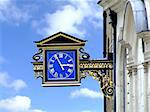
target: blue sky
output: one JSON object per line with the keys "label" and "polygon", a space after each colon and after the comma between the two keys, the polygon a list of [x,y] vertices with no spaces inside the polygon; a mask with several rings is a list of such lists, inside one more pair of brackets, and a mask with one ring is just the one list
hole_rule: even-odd
{"label": "blue sky", "polygon": [[90,77],[82,80],[81,86],[77,87],[51,87],[45,88],[41,87],[41,79],[35,79],[33,74],[33,67],[31,63],[32,57],[37,50],[37,49],[33,41],[37,41],[42,39],[45,37],[61,31],[85,40],[88,40],[85,47],[86,51],[90,54],[91,58],[94,59],[102,58],[102,8],[98,6],[96,0],[31,0],[0,0],[0,112],[103,112],[103,96],[99,88],[99,83]]}

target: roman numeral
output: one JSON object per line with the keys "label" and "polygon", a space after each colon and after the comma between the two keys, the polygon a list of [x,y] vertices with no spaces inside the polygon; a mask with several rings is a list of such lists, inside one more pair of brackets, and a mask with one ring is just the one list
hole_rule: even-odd
{"label": "roman numeral", "polygon": [[60,74],[60,78],[63,78],[63,76],[64,75]]}
{"label": "roman numeral", "polygon": [[55,72],[54,77],[57,78],[58,78],[58,74],[59,73]]}
{"label": "roman numeral", "polygon": [[52,59],[49,60],[54,63],[55,61]]}
{"label": "roman numeral", "polygon": [[65,53],[65,58],[66,60],[67,56]]}
{"label": "roman numeral", "polygon": [[59,58],[63,58],[63,53],[60,53],[59,56]]}
{"label": "roman numeral", "polygon": [[51,70],[50,68],[50,72],[53,73],[56,71],[52,68]]}
{"label": "roman numeral", "polygon": [[73,70],[69,68],[68,71],[69,72],[71,73],[72,71]]}
{"label": "roman numeral", "polygon": [[69,78],[69,74],[65,73],[67,79],[68,76]]}
{"label": "roman numeral", "polygon": [[53,68],[53,64],[49,64],[49,68]]}
{"label": "roman numeral", "polygon": [[71,62],[72,60],[73,59],[69,59],[68,62]]}

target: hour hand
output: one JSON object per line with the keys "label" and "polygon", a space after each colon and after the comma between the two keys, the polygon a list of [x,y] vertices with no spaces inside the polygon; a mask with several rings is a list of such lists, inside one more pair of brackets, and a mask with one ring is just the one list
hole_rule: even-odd
{"label": "hour hand", "polygon": [[62,64],[62,66],[66,66],[73,67],[73,64]]}

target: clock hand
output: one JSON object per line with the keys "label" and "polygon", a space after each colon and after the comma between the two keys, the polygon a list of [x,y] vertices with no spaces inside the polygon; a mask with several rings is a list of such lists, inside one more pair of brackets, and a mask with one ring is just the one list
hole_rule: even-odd
{"label": "clock hand", "polygon": [[55,57],[59,64],[62,70],[64,70],[64,68],[61,63],[58,57],[57,56],[56,54]]}
{"label": "clock hand", "polygon": [[62,64],[62,66],[66,66],[73,67],[73,64]]}

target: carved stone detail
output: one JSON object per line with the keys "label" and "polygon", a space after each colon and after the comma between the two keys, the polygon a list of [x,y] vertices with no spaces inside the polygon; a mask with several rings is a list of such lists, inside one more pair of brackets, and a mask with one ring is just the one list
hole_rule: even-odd
{"label": "carved stone detail", "polygon": [[144,62],[146,63],[143,63],[144,69],[144,73],[148,73],[148,62]]}

